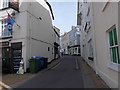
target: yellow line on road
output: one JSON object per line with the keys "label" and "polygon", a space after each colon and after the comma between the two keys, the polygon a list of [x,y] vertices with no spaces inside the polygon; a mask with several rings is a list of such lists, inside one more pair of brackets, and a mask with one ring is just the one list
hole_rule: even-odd
{"label": "yellow line on road", "polygon": [[0,87],[6,88],[10,89],[11,87],[0,81]]}

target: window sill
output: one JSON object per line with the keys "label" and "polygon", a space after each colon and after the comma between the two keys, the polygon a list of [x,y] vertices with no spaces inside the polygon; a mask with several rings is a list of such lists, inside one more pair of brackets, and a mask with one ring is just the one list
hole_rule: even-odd
{"label": "window sill", "polygon": [[118,72],[120,72],[120,67],[119,69],[120,65],[112,63],[111,63],[107,65],[108,68]]}
{"label": "window sill", "polygon": [[13,36],[4,36],[0,37],[0,39],[4,39],[13,38]]}

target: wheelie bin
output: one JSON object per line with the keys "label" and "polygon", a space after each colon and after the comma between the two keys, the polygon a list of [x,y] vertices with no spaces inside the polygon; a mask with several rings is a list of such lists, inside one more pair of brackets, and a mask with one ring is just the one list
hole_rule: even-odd
{"label": "wheelie bin", "polygon": [[32,58],[29,60],[30,66],[30,73],[37,73],[39,70],[39,59],[35,57],[36,58]]}
{"label": "wheelie bin", "polygon": [[43,60],[44,58],[39,56],[38,58],[37,56],[38,62],[38,64],[39,70],[43,68],[44,66],[44,61]]}
{"label": "wheelie bin", "polygon": [[44,57],[44,68],[47,68],[48,62],[48,58]]}

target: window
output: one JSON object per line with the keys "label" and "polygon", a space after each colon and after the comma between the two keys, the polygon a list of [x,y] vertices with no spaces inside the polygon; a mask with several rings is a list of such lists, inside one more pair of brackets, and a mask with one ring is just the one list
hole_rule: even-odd
{"label": "window", "polygon": [[77,40],[75,40],[75,45],[77,45]]}
{"label": "window", "polygon": [[0,9],[8,8],[9,6],[9,0],[1,0]]}
{"label": "window", "polygon": [[7,0],[3,0],[3,8],[7,8],[9,4],[9,1]]}
{"label": "window", "polygon": [[88,7],[87,16],[89,16],[90,11],[90,7]]}
{"label": "window", "polygon": [[93,49],[92,40],[91,38],[88,42],[88,58],[89,60],[93,60],[94,55],[93,54]]}
{"label": "window", "polygon": [[83,0],[84,3],[87,3],[87,0]]}
{"label": "window", "polygon": [[50,51],[50,47],[48,47],[48,51]]}
{"label": "window", "polygon": [[10,31],[8,31],[8,26],[7,19],[6,19],[2,21],[0,21],[0,29],[1,27],[0,32],[0,37],[8,37],[12,35]]}
{"label": "window", "polygon": [[117,31],[115,27],[109,32],[109,44],[110,48],[109,46],[110,52],[111,61],[114,63],[119,64],[120,64],[119,52],[118,43]]}

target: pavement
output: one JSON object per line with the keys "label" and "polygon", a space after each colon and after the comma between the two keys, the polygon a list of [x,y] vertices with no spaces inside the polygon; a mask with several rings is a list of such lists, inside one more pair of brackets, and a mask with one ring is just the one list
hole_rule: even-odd
{"label": "pavement", "polygon": [[105,89],[109,88],[107,85],[95,72],[85,61],[84,59],[80,57],[75,57],[78,58],[79,66],[81,68],[82,76],[84,79],[83,78],[84,88],[105,88]]}
{"label": "pavement", "polygon": [[15,88],[109,88],[101,78],[97,75],[95,73],[92,68],[88,66],[86,62],[79,56],[63,56],[61,60],[53,65],[48,69],[42,72],[36,74],[34,77],[30,78],[27,80],[21,83],[14,87]]}

